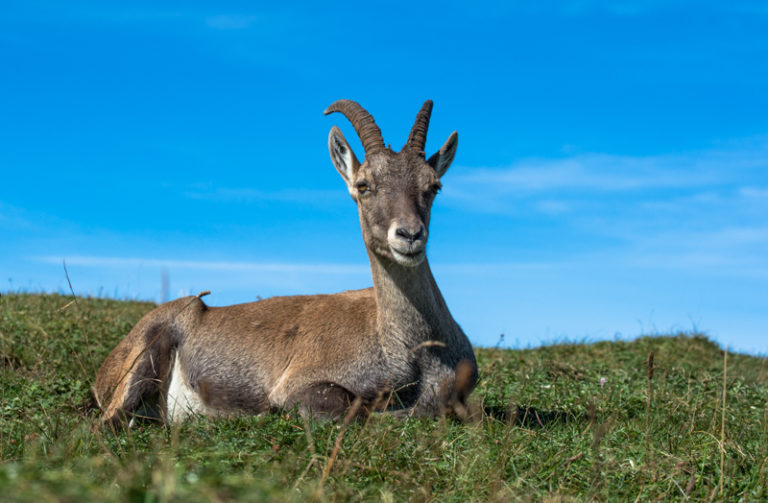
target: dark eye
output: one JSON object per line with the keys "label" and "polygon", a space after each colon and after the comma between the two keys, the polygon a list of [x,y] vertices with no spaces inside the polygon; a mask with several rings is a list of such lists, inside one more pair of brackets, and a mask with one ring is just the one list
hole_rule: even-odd
{"label": "dark eye", "polygon": [[432,185],[429,190],[433,195],[436,195],[441,189],[441,185],[439,182]]}
{"label": "dark eye", "polygon": [[361,181],[356,184],[356,188],[359,194],[364,194],[370,190],[370,188],[367,182]]}

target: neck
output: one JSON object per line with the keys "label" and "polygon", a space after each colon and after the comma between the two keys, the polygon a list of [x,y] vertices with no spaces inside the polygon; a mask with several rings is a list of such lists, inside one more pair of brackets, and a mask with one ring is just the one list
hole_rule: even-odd
{"label": "neck", "polygon": [[377,328],[380,335],[387,335],[381,338],[382,345],[391,341],[395,344],[413,347],[428,340],[433,340],[449,343],[458,328],[451,315],[437,286],[426,259],[416,267],[406,267],[386,258],[379,257],[369,251],[372,274],[377,305]]}

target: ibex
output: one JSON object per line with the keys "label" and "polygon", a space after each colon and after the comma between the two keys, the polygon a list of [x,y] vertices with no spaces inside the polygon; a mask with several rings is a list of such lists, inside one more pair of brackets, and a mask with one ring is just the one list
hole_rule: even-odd
{"label": "ibex", "polygon": [[333,125],[328,140],[330,157],[357,205],[364,240],[372,269],[373,288],[327,295],[276,297],[251,303],[222,307],[209,307],[198,297],[185,297],[162,305],[145,315],[109,355],[97,373],[93,394],[106,422],[118,422],[127,417],[144,415],[174,423],[191,414],[255,414],[298,406],[301,413],[337,419],[354,402],[364,410],[378,409],[392,414],[438,415],[448,403],[462,403],[477,379],[476,361],[469,340],[451,315],[433,277],[425,256],[432,203],[441,186],[440,179],[453,160],[459,138],[454,131],[437,153],[426,159],[424,149],[433,102],[427,101],[419,111],[405,146],[398,153],[385,146],[381,133],[372,116],[356,102],[339,99],[324,113],[341,112],[353,124],[366,154],[361,165],[339,129]]}

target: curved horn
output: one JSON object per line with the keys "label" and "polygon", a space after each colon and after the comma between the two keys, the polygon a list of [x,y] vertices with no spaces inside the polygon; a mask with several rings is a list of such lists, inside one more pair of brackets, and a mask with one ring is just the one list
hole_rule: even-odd
{"label": "curved horn", "polygon": [[385,149],[384,143],[381,131],[370,114],[359,104],[351,100],[346,100],[342,99],[335,102],[328,107],[324,112],[325,115],[335,112],[340,112],[351,122],[357,133],[362,143],[366,155],[371,152]]}
{"label": "curved horn", "polygon": [[418,152],[422,152],[422,156],[424,151],[429,123],[433,106],[432,100],[426,100],[418,113],[414,124],[410,132],[408,140],[405,147]]}

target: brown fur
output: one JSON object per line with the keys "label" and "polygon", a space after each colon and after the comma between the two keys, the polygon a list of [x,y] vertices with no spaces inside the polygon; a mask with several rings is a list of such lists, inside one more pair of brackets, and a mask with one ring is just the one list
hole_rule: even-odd
{"label": "brown fur", "polygon": [[[382,406],[381,396],[386,396],[385,409],[408,409],[420,414],[436,414],[463,404],[478,377],[474,354],[466,336],[452,318],[424,257],[431,207],[440,179],[453,158],[457,141],[455,133],[428,162],[422,150],[432,102],[419,114],[415,145],[397,153],[378,145],[361,166],[338,129],[333,127],[329,141],[330,155],[358,206],[363,235],[372,268],[374,288],[337,294],[270,298],[258,302],[224,307],[207,307],[199,297],[187,297],[165,304],[147,314],[109,355],[98,372],[93,390],[105,421],[115,422],[140,410],[167,420],[166,400],[173,366],[177,359],[185,382],[200,398],[207,414],[257,413],[298,406],[301,412],[338,419],[357,396],[367,410]],[[363,110],[354,102],[346,102],[344,110]],[[372,119],[364,126],[379,131]]]}

